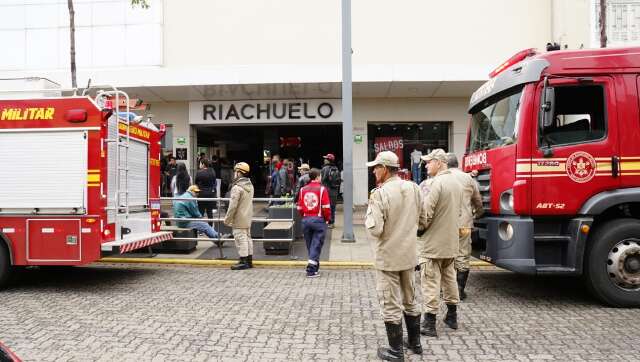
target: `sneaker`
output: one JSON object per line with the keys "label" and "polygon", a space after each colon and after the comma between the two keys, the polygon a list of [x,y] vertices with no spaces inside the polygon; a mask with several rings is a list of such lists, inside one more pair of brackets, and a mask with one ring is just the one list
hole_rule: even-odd
{"label": "sneaker", "polygon": [[319,272],[315,271],[316,272],[307,272],[307,278],[316,278],[320,276]]}

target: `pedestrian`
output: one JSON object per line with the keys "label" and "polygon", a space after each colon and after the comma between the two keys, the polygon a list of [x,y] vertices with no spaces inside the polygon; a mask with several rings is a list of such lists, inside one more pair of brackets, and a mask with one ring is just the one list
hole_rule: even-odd
{"label": "pedestrian", "polygon": [[[217,196],[216,191],[216,173],[210,166],[210,162],[205,158],[200,160],[198,173],[196,173],[195,184],[200,188],[199,198],[214,198]],[[215,201],[201,201],[198,202],[199,210],[202,215],[206,215],[208,219],[213,219],[213,209],[217,207]],[[213,220],[208,222],[213,226]]]}
{"label": "pedestrian", "polygon": [[[282,195],[281,183],[280,179],[279,172],[283,164],[279,161],[276,161],[273,168],[273,171],[270,177],[270,193],[273,198],[280,198]],[[273,205],[280,204],[280,202],[274,202],[276,201],[270,203]]]}
{"label": "pedestrian", "polygon": [[289,164],[288,160],[286,158],[280,165],[278,172],[278,179],[280,191],[280,197],[284,197],[291,193],[291,186],[289,182],[288,172]]}
{"label": "pedestrian", "polygon": [[324,159],[324,165],[321,171],[321,182],[329,191],[331,206],[331,219],[328,228],[334,228],[335,220],[335,213],[337,200],[342,179],[341,180],[340,171],[335,164],[335,154],[329,153],[323,157]]}
{"label": "pedestrian", "polygon": [[214,171],[217,178],[216,183],[216,187],[222,186],[221,185],[221,166],[220,161],[217,155],[213,155],[211,159],[210,168],[212,168]]}
{"label": "pedestrian", "polygon": [[310,173],[310,167],[308,164],[304,163],[299,167],[300,178],[299,176],[294,193],[294,201],[297,202],[300,191],[300,190],[310,182],[309,171]]}
{"label": "pedestrian", "polygon": [[171,186],[172,181],[175,176],[177,172],[177,165],[175,157],[174,158],[171,153],[167,157],[167,165],[165,171],[163,175],[165,181],[165,188],[164,186],[166,196],[173,196],[173,189]]}
{"label": "pedestrian", "polygon": [[[198,209],[196,200],[174,200],[173,207],[174,217],[179,219],[184,218],[190,219],[202,217]],[[183,221],[177,220],[177,227],[194,229],[205,234],[208,238],[217,239],[218,235],[217,231],[204,221]],[[194,199],[200,191],[196,185],[189,186],[188,181],[186,182],[181,178],[177,183],[178,194],[177,198],[182,199]]]}
{"label": "pedestrian", "polygon": [[376,287],[380,302],[380,306],[386,329],[389,346],[379,348],[377,354],[380,359],[393,361],[404,361],[402,319],[404,315],[408,338],[404,344],[416,354],[423,354],[420,339],[420,308],[415,296],[415,273],[418,223],[421,218],[422,206],[421,194],[417,184],[400,179],[397,175],[400,165],[396,153],[384,151],[378,154],[374,161],[366,163],[368,167],[373,167],[373,173],[379,186],[371,192],[365,219],[365,226],[367,231],[375,241],[374,250],[374,267],[376,271]]}
{"label": "pedestrian", "polygon": [[319,277],[320,255],[324,242],[328,223],[330,219],[330,204],[328,191],[320,182],[320,169],[312,168],[307,175],[310,181],[307,185],[301,188],[299,196],[297,200],[297,208],[302,218],[303,233],[308,253],[308,263],[306,269],[307,277]]}
{"label": "pedestrian", "polygon": [[466,299],[465,289],[470,269],[469,265],[472,248],[471,243],[471,232],[474,226],[474,218],[480,217],[484,211],[482,201],[477,182],[472,178],[470,174],[464,172],[458,168],[458,161],[455,153],[447,153],[448,160],[447,165],[456,179],[462,186],[462,203],[460,220],[459,243],[459,254],[454,262],[455,267],[459,294],[461,300]]}
{"label": "pedestrian", "polygon": [[253,268],[252,260],[253,252],[253,242],[251,238],[250,231],[253,213],[253,202],[254,188],[248,176],[250,169],[249,165],[243,161],[234,165],[234,179],[231,185],[230,198],[229,206],[224,220],[224,224],[231,227],[235,243],[239,256],[239,262],[231,267],[232,270],[241,270]]}
{"label": "pedestrian", "polygon": [[198,156],[196,162],[197,160],[196,164],[199,165],[202,160],[206,158],[204,152],[200,152]]}
{"label": "pedestrian", "polygon": [[177,163],[175,174],[171,180],[170,184],[172,195],[175,197],[181,193],[178,187],[178,183],[187,184],[187,186],[191,185],[192,181],[191,177],[188,172],[186,166],[183,162]]}
{"label": "pedestrian", "polygon": [[447,156],[443,149],[437,149],[422,158],[426,163],[428,174],[432,179],[426,181],[427,187],[420,187],[423,192],[423,211],[421,215],[420,226],[424,234],[418,241],[418,245],[424,318],[421,330],[423,335],[436,337],[436,316],[440,306],[440,294],[442,289],[444,300],[447,306],[447,313],[443,323],[453,329],[457,329],[457,306],[459,299],[454,262],[459,250],[459,225],[462,194],[462,188],[451,171],[447,167]]}
{"label": "pedestrian", "polygon": [[[288,162],[286,170],[287,174],[287,180],[288,190],[287,194],[294,196],[295,188],[297,184],[297,180],[295,168],[295,163],[294,159],[289,159]],[[295,197],[294,199],[294,204],[295,202]]]}

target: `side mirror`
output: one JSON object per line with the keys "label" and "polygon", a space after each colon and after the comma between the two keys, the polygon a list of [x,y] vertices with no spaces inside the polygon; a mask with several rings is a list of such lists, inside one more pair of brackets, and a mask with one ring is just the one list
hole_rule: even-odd
{"label": "side mirror", "polygon": [[549,87],[547,82],[545,79],[545,86],[543,90],[543,100],[541,106],[541,111],[542,129],[547,128],[553,125],[554,120],[555,106],[555,91],[553,87]]}

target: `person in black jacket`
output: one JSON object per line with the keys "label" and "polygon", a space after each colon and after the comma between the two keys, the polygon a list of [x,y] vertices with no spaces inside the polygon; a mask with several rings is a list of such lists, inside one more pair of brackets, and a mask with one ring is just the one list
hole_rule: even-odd
{"label": "person in black jacket", "polygon": [[[199,168],[195,178],[195,183],[200,190],[198,197],[201,198],[212,198],[216,197],[216,172],[210,167],[210,163],[206,158],[202,158],[199,164]],[[208,219],[213,218],[213,209],[216,208],[216,201],[198,201],[198,207],[200,212],[204,217],[205,213]],[[209,220],[209,224],[213,226],[213,222]]]}
{"label": "person in black jacket", "polygon": [[340,171],[335,163],[335,155],[330,153],[322,157],[324,158],[324,165],[321,171],[321,182],[329,191],[331,211],[331,218],[328,227],[334,229],[336,204],[339,193],[341,180]]}

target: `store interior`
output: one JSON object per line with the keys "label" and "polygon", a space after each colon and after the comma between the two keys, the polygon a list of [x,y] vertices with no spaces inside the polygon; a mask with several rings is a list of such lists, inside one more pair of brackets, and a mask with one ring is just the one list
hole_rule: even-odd
{"label": "store interior", "polygon": [[322,156],[331,153],[335,154],[337,160],[342,160],[342,131],[340,125],[334,124],[326,125],[280,125],[258,126],[254,125],[244,126],[196,126],[198,154],[204,153],[206,158],[211,159],[215,156],[220,160],[220,173],[219,177],[222,181],[222,193],[232,178],[232,168],[235,163],[242,161],[247,162],[251,168],[251,175],[256,197],[264,197],[267,184],[267,178],[270,171],[269,162],[276,154],[281,159],[292,159],[297,167],[302,163],[307,163],[312,167],[321,167],[323,160]]}

